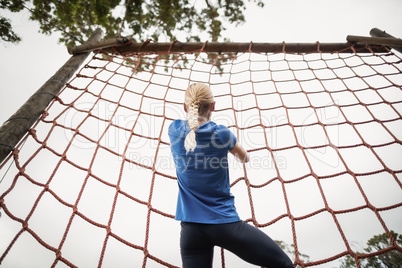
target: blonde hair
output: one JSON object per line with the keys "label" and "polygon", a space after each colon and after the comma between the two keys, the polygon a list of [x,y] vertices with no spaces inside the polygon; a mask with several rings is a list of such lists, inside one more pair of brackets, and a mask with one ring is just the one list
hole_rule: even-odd
{"label": "blonde hair", "polygon": [[214,102],[214,98],[212,92],[208,86],[204,84],[200,83],[195,83],[188,87],[185,93],[185,104],[187,108],[187,123],[191,131],[186,136],[184,145],[187,153],[193,151],[197,145],[196,140],[195,130],[199,125],[199,120],[204,118],[208,119],[210,109],[210,105]]}

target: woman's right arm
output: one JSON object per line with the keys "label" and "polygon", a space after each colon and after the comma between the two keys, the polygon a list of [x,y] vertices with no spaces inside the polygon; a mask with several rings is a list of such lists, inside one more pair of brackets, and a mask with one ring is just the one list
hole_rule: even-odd
{"label": "woman's right arm", "polygon": [[237,158],[240,162],[245,163],[249,162],[249,154],[237,141],[234,147],[230,152],[231,153]]}

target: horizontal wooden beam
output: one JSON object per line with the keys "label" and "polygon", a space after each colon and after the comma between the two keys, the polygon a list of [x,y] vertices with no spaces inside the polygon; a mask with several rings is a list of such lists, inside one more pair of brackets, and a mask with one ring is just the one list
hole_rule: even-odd
{"label": "horizontal wooden beam", "polygon": [[[165,42],[161,43],[147,42],[140,43],[130,42],[124,45],[120,44],[115,41],[116,39],[100,42],[98,44],[94,43],[90,45],[71,48],[69,49],[70,53],[79,53],[103,49],[102,50],[109,53],[121,54],[140,53],[138,52],[149,53],[178,52],[189,53],[202,50],[206,52],[223,53],[234,53],[250,51],[257,53],[279,53],[283,52],[290,53],[313,53],[317,52],[330,53],[354,53],[355,50],[360,53],[381,52],[388,52],[383,46],[374,46],[367,49],[366,45],[354,44],[349,42],[345,43],[284,43],[250,43],[228,42],[224,43],[218,42],[188,42],[184,43],[180,42]],[[111,46],[105,46],[105,44],[109,44]]]}
{"label": "horizontal wooden beam", "polygon": [[108,39],[97,42],[91,42],[85,43],[81,45],[73,47],[69,47],[68,50],[69,54],[78,54],[83,53],[90,52],[94,50],[98,50],[103,48],[119,46],[124,45],[132,41],[132,37],[117,37],[119,38]]}

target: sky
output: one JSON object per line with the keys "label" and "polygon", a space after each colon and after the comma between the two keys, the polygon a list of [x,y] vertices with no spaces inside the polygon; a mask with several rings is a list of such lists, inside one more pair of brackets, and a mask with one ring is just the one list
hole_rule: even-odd
{"label": "sky", "polygon": [[[399,12],[402,8],[402,1],[382,1],[380,6],[377,1],[267,1],[264,10],[250,6],[246,13],[246,23],[242,26],[227,30],[226,34],[232,41],[245,42],[317,42],[345,42],[347,34],[369,36],[370,29],[376,27],[386,31],[396,37],[402,37],[402,30],[399,26],[402,21]],[[18,45],[1,44],[0,49],[1,60],[0,67],[0,122],[4,121],[32,94],[63,65],[70,56],[64,46],[57,43],[57,35],[47,36],[37,33],[38,27],[36,23],[27,21],[28,14],[24,13],[12,16],[13,26],[24,40]],[[293,195],[291,202],[297,203],[301,200],[316,208],[321,206],[314,201],[320,200],[316,190],[310,192],[309,199],[303,199],[303,195]],[[103,214],[102,205],[85,211],[89,215],[103,220],[108,216]],[[289,185],[289,191],[297,191],[296,187],[314,187],[313,181],[307,179],[295,184]],[[241,185],[233,189],[238,200],[247,202],[247,196],[242,195]],[[363,200],[348,200],[347,204],[338,203],[339,209],[360,204]],[[329,187],[353,184],[346,176],[341,178],[339,183],[332,184],[328,182]],[[323,232],[335,226],[323,226],[314,237],[318,242],[320,235],[329,235]],[[173,213],[175,208],[165,207],[172,203],[162,200],[157,204]],[[71,231],[78,234],[94,232],[91,228]],[[175,191],[174,185],[168,183],[161,188]],[[31,239],[26,235],[22,238],[25,244],[33,243]],[[352,220],[358,220],[359,215],[367,213],[363,211],[351,216]],[[275,229],[274,225],[272,229],[284,235],[287,241],[290,237],[282,231]],[[63,141],[53,141],[55,146],[63,147]],[[297,156],[284,154],[283,157],[297,160]],[[86,150],[74,152],[79,159]],[[273,208],[278,213],[284,207],[279,205]],[[293,161],[294,169],[305,168],[294,163],[298,161]],[[307,229],[308,221],[297,227]],[[233,176],[241,175],[242,170],[235,170]],[[71,196],[65,193],[64,200],[73,200]],[[98,186],[94,183],[88,186],[96,191]],[[256,190],[255,196],[264,196],[264,193]],[[36,193],[34,189],[32,196],[27,194],[27,199],[34,198]],[[324,223],[328,222],[325,215],[320,219]],[[102,202],[102,197],[96,195],[92,196]],[[41,220],[33,218],[33,226]],[[145,193],[137,192],[137,195],[146,197]],[[270,196],[269,200],[275,201],[276,196]],[[125,229],[124,220],[121,226],[115,227]],[[138,235],[143,239],[143,232],[138,231]],[[145,172],[132,170],[132,177],[137,172]],[[277,183],[271,186],[280,190]],[[44,167],[46,174],[52,171]],[[115,217],[123,217],[119,211]],[[133,218],[126,218],[127,222],[132,222]],[[177,229],[175,225],[166,228]],[[245,208],[243,214],[250,213]],[[301,208],[299,212],[302,216],[304,212]],[[339,239],[339,237],[329,237],[329,239]],[[104,199],[111,198],[108,193]],[[66,244],[65,248],[75,246]],[[74,187],[74,185],[65,185],[65,187]],[[51,219],[57,222],[63,219]],[[353,190],[345,190],[353,194]],[[283,225],[289,225],[286,220]],[[68,174],[69,170],[63,166]],[[85,247],[84,240],[81,246]],[[361,234],[357,232],[354,237]],[[103,157],[108,158],[106,153]],[[249,146],[253,145],[251,140]]]}

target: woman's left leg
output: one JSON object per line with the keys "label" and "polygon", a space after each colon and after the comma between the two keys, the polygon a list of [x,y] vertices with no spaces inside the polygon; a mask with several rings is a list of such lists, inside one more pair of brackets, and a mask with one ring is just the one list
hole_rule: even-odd
{"label": "woman's left leg", "polygon": [[212,268],[214,250],[213,252],[214,245],[210,243],[207,237],[203,231],[203,225],[195,223],[181,222],[181,227],[180,246],[182,261],[182,268]]}

